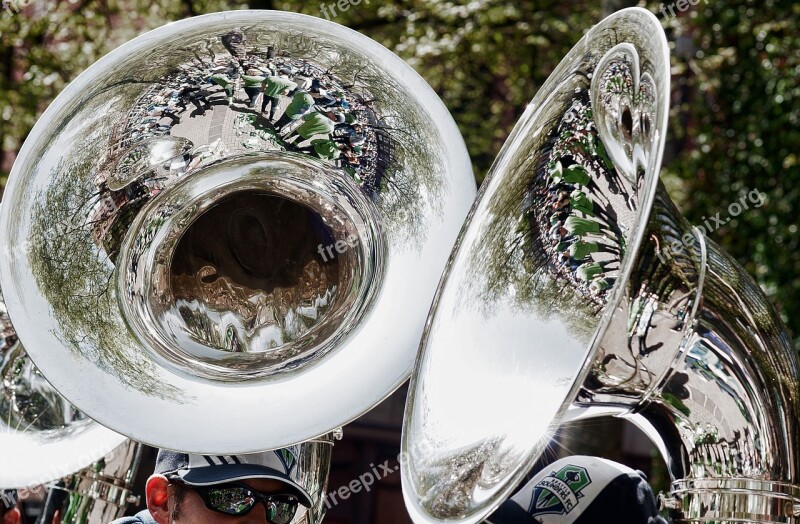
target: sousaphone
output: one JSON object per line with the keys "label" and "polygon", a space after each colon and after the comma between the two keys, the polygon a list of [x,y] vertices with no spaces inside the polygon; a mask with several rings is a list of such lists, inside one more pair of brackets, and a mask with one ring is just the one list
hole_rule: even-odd
{"label": "sousaphone", "polygon": [[[109,522],[123,515],[128,506],[139,500],[133,492],[133,481],[140,461],[141,445],[94,422],[65,400],[44,378],[26,353],[8,316],[3,298],[0,292],[0,449],[0,489],[19,489],[15,497],[22,498],[44,490],[44,484],[50,489],[45,511],[48,515],[46,522],[68,523],[79,522]],[[11,495],[7,494],[3,504],[12,504]]]}
{"label": "sousaphone", "polygon": [[235,11],[191,18],[151,31],[113,51],[74,80],[43,114],[20,151],[5,191],[0,222],[2,288],[12,321],[32,360],[47,380],[83,413],[107,427],[146,444],[188,452],[228,455],[301,445],[358,417],[392,392],[409,375],[436,284],[475,192],[471,164],[456,125],[430,87],[404,62],[374,41],[336,24],[297,14],[263,11]]}
{"label": "sousaphone", "polygon": [[640,426],[660,450],[672,479],[671,491],[662,500],[675,522],[795,523],[800,514],[798,360],[784,324],[753,279],[700,228],[691,226],[674,207],[659,180],[670,101],[669,47],[657,18],[641,8],[615,13],[592,29],[568,54],[534,98],[496,160],[457,242],[429,319],[412,381],[404,426],[402,480],[407,505],[415,523],[475,523],[486,517],[517,487],[563,422],[599,416],[621,416]]}

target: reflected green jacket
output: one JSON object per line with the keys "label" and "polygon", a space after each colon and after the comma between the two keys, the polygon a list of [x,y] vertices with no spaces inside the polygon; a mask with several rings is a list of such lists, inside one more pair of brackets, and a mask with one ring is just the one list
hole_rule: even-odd
{"label": "reflected green jacket", "polygon": [[297,87],[297,84],[287,78],[276,76],[269,76],[263,81],[265,97],[275,97],[284,91],[291,90]]}

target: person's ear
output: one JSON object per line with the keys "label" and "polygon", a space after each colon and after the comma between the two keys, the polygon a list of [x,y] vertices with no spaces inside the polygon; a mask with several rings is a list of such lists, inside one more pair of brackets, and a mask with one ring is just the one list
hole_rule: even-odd
{"label": "person's ear", "polygon": [[21,521],[21,514],[18,508],[15,507],[7,511],[3,518],[3,524],[19,524]]}
{"label": "person's ear", "polygon": [[148,510],[157,524],[169,524],[170,513],[168,488],[169,482],[165,476],[161,475],[153,475],[148,480],[146,486],[146,499]]}

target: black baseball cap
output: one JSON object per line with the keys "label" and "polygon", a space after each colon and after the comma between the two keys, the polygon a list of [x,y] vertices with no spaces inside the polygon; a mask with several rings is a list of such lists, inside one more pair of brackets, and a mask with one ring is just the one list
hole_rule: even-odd
{"label": "black baseball cap", "polygon": [[642,473],[610,460],[586,456],[571,456],[556,461],[542,470],[510,499],[503,503],[485,522],[493,524],[668,524],[658,513],[656,501],[650,486]]}

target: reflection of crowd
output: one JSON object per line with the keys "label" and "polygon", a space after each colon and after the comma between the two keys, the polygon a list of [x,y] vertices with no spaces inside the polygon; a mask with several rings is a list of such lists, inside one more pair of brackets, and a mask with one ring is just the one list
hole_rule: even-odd
{"label": "reflection of crowd", "polygon": [[234,94],[238,92],[238,85],[244,91],[247,108],[257,110],[262,119],[256,120],[256,125],[262,124],[275,133],[281,146],[288,150],[307,153],[347,169],[361,181],[374,177],[367,176],[365,171],[373,171],[379,166],[369,160],[377,157],[378,139],[371,124],[375,119],[366,101],[355,93],[350,92],[332,75],[306,62],[276,56],[271,47],[263,58],[259,55],[238,56],[230,63],[238,66],[236,74],[220,73],[213,80],[225,89],[231,104],[237,102]]}
{"label": "reflection of crowd", "polygon": [[[560,160],[555,160],[548,166],[549,182],[546,191],[542,191],[540,205],[530,209],[536,214],[541,213],[550,226],[546,233],[545,246],[552,250],[558,265],[576,277],[579,286],[586,289],[593,295],[598,296],[602,295],[612,286],[615,279],[610,270],[618,267],[620,255],[619,246],[610,244],[609,239],[615,237],[607,230],[604,210],[595,203],[590,194],[591,178],[585,167],[576,163],[564,167]],[[566,157],[561,160],[569,161]]]}
{"label": "reflection of crowd", "polygon": [[537,180],[546,181],[544,186],[533,190],[526,212],[538,228],[546,225],[546,229],[540,231],[545,249],[555,264],[553,269],[572,281],[574,285],[600,304],[616,281],[624,251],[625,236],[613,204],[606,195],[620,195],[614,199],[627,201],[623,186],[617,183],[617,173],[601,146],[588,101],[577,97],[553,133],[549,147],[549,160],[537,167]]}
{"label": "reflection of crowd", "polygon": [[222,58],[211,64],[197,62],[183,66],[182,71],[153,88],[136,103],[124,124],[124,136],[117,139],[117,149],[126,149],[143,140],[168,134],[172,126],[186,117],[201,116],[218,104],[224,104],[236,111],[254,113],[258,117],[250,120],[255,129],[269,135],[270,142],[285,150],[310,154],[348,170],[358,182],[367,183],[372,190],[376,189],[385,164],[378,153],[379,143],[385,148],[386,141],[381,139],[376,117],[366,101],[360,95],[348,91],[336,77],[307,62],[278,56],[270,48],[263,59],[260,55]]}
{"label": "reflection of crowd", "polygon": [[[205,115],[217,105],[242,114],[234,123],[236,136],[245,135],[237,146],[253,150],[283,150],[311,155],[342,168],[367,192],[377,192],[389,158],[389,141],[368,101],[329,72],[306,61],[283,56],[272,48],[257,53],[249,52],[240,33],[221,37],[231,55],[218,56],[213,60],[197,60],[181,65],[176,71],[150,87],[136,101],[124,119],[115,129],[105,166],[97,180],[101,195],[94,221],[96,238],[104,237],[117,208],[156,194],[174,178],[190,172],[199,166],[229,155],[228,146],[222,138],[200,145],[156,165],[147,165],[148,157],[136,149],[171,135],[174,126]],[[141,170],[142,176],[119,180],[109,187],[125,186],[116,191],[103,190],[103,183],[114,177],[122,178],[123,171],[136,173]],[[127,164],[140,162],[133,152],[142,157],[141,163],[132,169]],[[119,169],[124,162],[127,169]]]}

